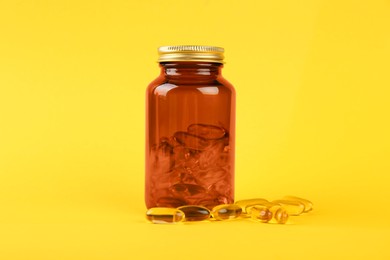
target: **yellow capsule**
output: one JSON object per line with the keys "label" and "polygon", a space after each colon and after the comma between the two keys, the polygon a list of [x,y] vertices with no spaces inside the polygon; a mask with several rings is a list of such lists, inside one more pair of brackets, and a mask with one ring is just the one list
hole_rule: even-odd
{"label": "yellow capsule", "polygon": [[289,217],[289,215],[286,210],[282,207],[280,207],[275,211],[274,216],[274,218],[278,224],[285,224],[287,221]]}
{"label": "yellow capsule", "polygon": [[263,202],[265,203],[254,205],[253,205],[246,207],[246,212],[247,216],[249,216],[253,213],[251,212],[254,207],[265,207],[267,208],[272,212],[276,211],[271,209],[275,208],[273,207],[279,206],[278,204],[274,204],[270,202]]}
{"label": "yellow capsule", "polygon": [[185,205],[187,206],[182,206],[177,209],[180,210],[185,213],[185,221],[200,221],[205,220],[210,218],[210,212],[206,207],[195,205]]}
{"label": "yellow capsule", "polygon": [[148,220],[153,223],[159,224],[164,223],[175,223],[183,221],[185,216],[184,212],[178,209],[173,208],[159,207],[155,207],[147,210],[146,215],[147,220]]}
{"label": "yellow capsule", "polygon": [[305,213],[310,211],[313,210],[313,203],[310,201],[309,200],[294,196],[285,196],[284,199],[289,200],[299,201],[300,202],[304,204],[305,208],[303,212],[305,212]]}
{"label": "yellow capsule", "polygon": [[251,212],[250,214],[252,219],[258,221],[265,223],[269,222],[272,218],[272,212],[265,206],[252,206],[250,212]]}
{"label": "yellow capsule", "polygon": [[268,205],[266,204],[270,202],[269,201],[265,199],[261,198],[257,198],[253,199],[249,199],[236,201],[235,204],[241,207],[244,214],[245,213],[250,213],[246,211],[248,210],[247,209],[255,205]]}
{"label": "yellow capsule", "polygon": [[212,215],[214,219],[219,220],[225,220],[237,218],[241,215],[242,211],[242,208],[239,206],[235,204],[223,204],[221,205],[215,206],[212,210]]}
{"label": "yellow capsule", "polygon": [[297,216],[303,213],[305,209],[305,205],[301,202],[296,200],[275,200],[271,203],[277,204],[281,206],[286,210],[289,215]]}

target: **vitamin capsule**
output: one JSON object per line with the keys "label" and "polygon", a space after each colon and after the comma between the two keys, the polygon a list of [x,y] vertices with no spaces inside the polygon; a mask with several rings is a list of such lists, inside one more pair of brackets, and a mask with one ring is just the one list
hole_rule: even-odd
{"label": "vitamin capsule", "polygon": [[219,220],[224,220],[237,218],[241,215],[242,211],[241,207],[237,205],[233,204],[224,204],[216,206],[212,210],[212,215],[214,219]]}
{"label": "vitamin capsule", "polygon": [[186,204],[187,203],[183,200],[177,198],[169,197],[162,197],[158,199],[156,205],[157,203],[157,207],[168,207],[175,208]]}
{"label": "vitamin capsule", "polygon": [[305,209],[305,205],[301,202],[296,200],[275,200],[271,203],[277,204],[281,206],[286,210],[289,215],[297,216],[303,213]]}
{"label": "vitamin capsule", "polygon": [[272,213],[267,207],[263,206],[253,206],[251,209],[251,213],[250,215],[253,220],[259,221],[265,223],[269,222],[272,218],[273,214]]}
{"label": "vitamin capsule", "polygon": [[215,141],[215,142],[211,144],[200,154],[199,159],[199,164],[202,170],[203,169],[207,169],[211,167],[215,166],[220,159],[221,155],[224,151],[225,147],[225,145],[223,141]]}
{"label": "vitamin capsule", "polygon": [[205,193],[206,189],[204,187],[194,184],[177,183],[173,185],[172,185],[170,189],[171,189],[172,193],[178,196],[192,196],[198,194]]}
{"label": "vitamin capsule", "polygon": [[206,139],[219,139],[225,136],[226,131],[222,128],[217,126],[204,124],[193,124],[187,127],[189,128],[187,129],[188,133],[205,138]]}
{"label": "vitamin capsule", "polygon": [[172,153],[173,149],[173,146],[170,144],[170,140],[167,138],[161,138],[159,143],[158,148],[159,149],[164,153]]}
{"label": "vitamin capsule", "polygon": [[287,221],[289,217],[289,215],[286,210],[282,207],[281,207],[277,209],[274,214],[274,218],[278,224],[285,224]]}
{"label": "vitamin capsule", "polygon": [[247,210],[249,208],[256,205],[262,205],[264,206],[268,204],[269,202],[268,200],[261,198],[257,198],[255,199],[249,199],[236,201],[235,204],[241,207],[243,212],[244,213],[248,213]]}
{"label": "vitamin capsule", "polygon": [[221,195],[217,197],[214,196],[216,195],[212,193],[212,189],[211,192],[211,194],[205,195],[208,197],[203,197],[198,199],[195,204],[197,205],[201,205],[211,210],[215,207],[219,205],[225,204],[229,204],[234,201],[229,197],[223,196]]}
{"label": "vitamin capsule", "polygon": [[183,221],[185,216],[184,212],[180,210],[174,208],[156,207],[154,208],[150,208],[146,213],[146,217],[150,222],[158,224],[165,223],[175,223]]}
{"label": "vitamin capsule", "polygon": [[205,139],[201,137],[190,134],[186,132],[183,132],[179,131],[174,134],[174,137],[177,142],[183,145],[187,148],[197,150],[204,150],[209,144],[209,142]]}
{"label": "vitamin capsule", "polygon": [[207,184],[214,183],[214,184],[219,182],[222,180],[226,179],[226,175],[227,177],[229,173],[225,170],[221,168],[211,168],[213,169],[203,170],[199,171],[195,173],[195,176],[201,184],[208,186]]}
{"label": "vitamin capsule", "polygon": [[177,209],[180,210],[185,213],[185,221],[200,221],[205,220],[210,218],[210,211],[206,208],[202,206],[192,205],[185,205],[187,206],[182,206]]}
{"label": "vitamin capsule", "polygon": [[274,213],[280,206],[278,204],[274,204],[269,202],[267,203],[266,203],[259,205],[248,206],[246,209],[247,213],[246,214],[247,217],[251,217],[252,213],[252,209],[255,207],[264,207],[268,209],[273,215]]}
{"label": "vitamin capsule", "polygon": [[299,201],[300,202],[304,204],[305,208],[303,212],[305,212],[305,213],[310,211],[313,210],[313,203],[310,201],[299,197],[293,196],[285,196],[284,199],[289,200]]}

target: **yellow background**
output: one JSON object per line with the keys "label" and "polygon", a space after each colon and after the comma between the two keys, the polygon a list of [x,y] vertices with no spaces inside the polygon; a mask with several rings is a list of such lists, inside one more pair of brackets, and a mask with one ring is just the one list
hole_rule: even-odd
{"label": "yellow background", "polygon": [[[222,1],[210,0],[188,1],[9,1],[1,0],[0,9],[0,259],[307,259],[358,258],[389,259],[390,223],[389,219],[390,179],[389,96],[390,78],[390,4],[389,0],[357,1]],[[223,46],[226,50],[225,76],[237,89],[236,199],[259,197],[275,199],[287,194],[308,198],[315,203],[315,211],[304,216],[293,218],[291,225],[271,225],[242,221],[172,225],[152,225],[145,221],[143,196],[144,174],[144,96],[146,85],[159,74],[156,49],[159,45],[200,44]]]}

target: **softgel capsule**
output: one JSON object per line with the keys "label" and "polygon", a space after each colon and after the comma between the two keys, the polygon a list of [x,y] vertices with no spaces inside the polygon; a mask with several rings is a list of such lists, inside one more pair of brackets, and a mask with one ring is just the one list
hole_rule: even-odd
{"label": "softgel capsule", "polygon": [[266,199],[261,198],[241,200],[237,201],[233,204],[221,204],[216,206],[210,211],[207,207],[198,205],[187,205],[176,208],[159,207],[151,208],[146,212],[146,218],[153,223],[174,223],[195,221],[214,220],[223,221],[235,219],[243,219],[248,218],[260,223],[270,223],[285,224],[289,220],[290,216],[298,216],[313,209],[313,203],[310,201],[302,198],[291,196],[287,196],[282,199],[270,201]]}
{"label": "softgel capsule", "polygon": [[265,223],[267,223],[272,219],[273,215],[271,211],[270,211],[268,207],[264,206],[256,205],[258,206],[254,206],[251,208],[251,212],[250,216],[253,220]]}
{"label": "softgel capsule", "polygon": [[213,208],[212,213],[213,218],[216,220],[224,220],[239,218],[242,212],[242,208],[240,206],[233,204],[221,204],[223,205],[219,205]]}
{"label": "softgel capsule", "polygon": [[210,218],[210,212],[206,207],[194,205],[185,205],[187,206],[183,206],[176,208],[181,211],[184,212],[185,217],[185,221],[199,221],[206,220]]}
{"label": "softgel capsule", "polygon": [[292,200],[285,199],[281,200],[275,200],[271,202],[271,203],[279,205],[283,207],[289,215],[293,216],[297,216],[303,213],[305,209],[305,205],[301,202]]}
{"label": "softgel capsule", "polygon": [[184,219],[185,215],[183,211],[173,208],[160,207],[156,207],[154,208],[150,208],[146,213],[146,218],[151,222],[156,224],[169,223],[175,223],[182,222]]}

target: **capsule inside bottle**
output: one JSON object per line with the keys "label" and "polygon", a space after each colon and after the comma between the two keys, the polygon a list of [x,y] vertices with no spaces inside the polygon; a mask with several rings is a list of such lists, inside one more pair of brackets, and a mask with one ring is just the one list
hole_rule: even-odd
{"label": "capsule inside bottle", "polygon": [[171,223],[176,223],[181,222],[184,220],[185,216],[184,212],[178,209],[173,208],[159,207],[153,207],[155,208],[150,208],[146,213],[146,218],[151,222],[156,224]]}

